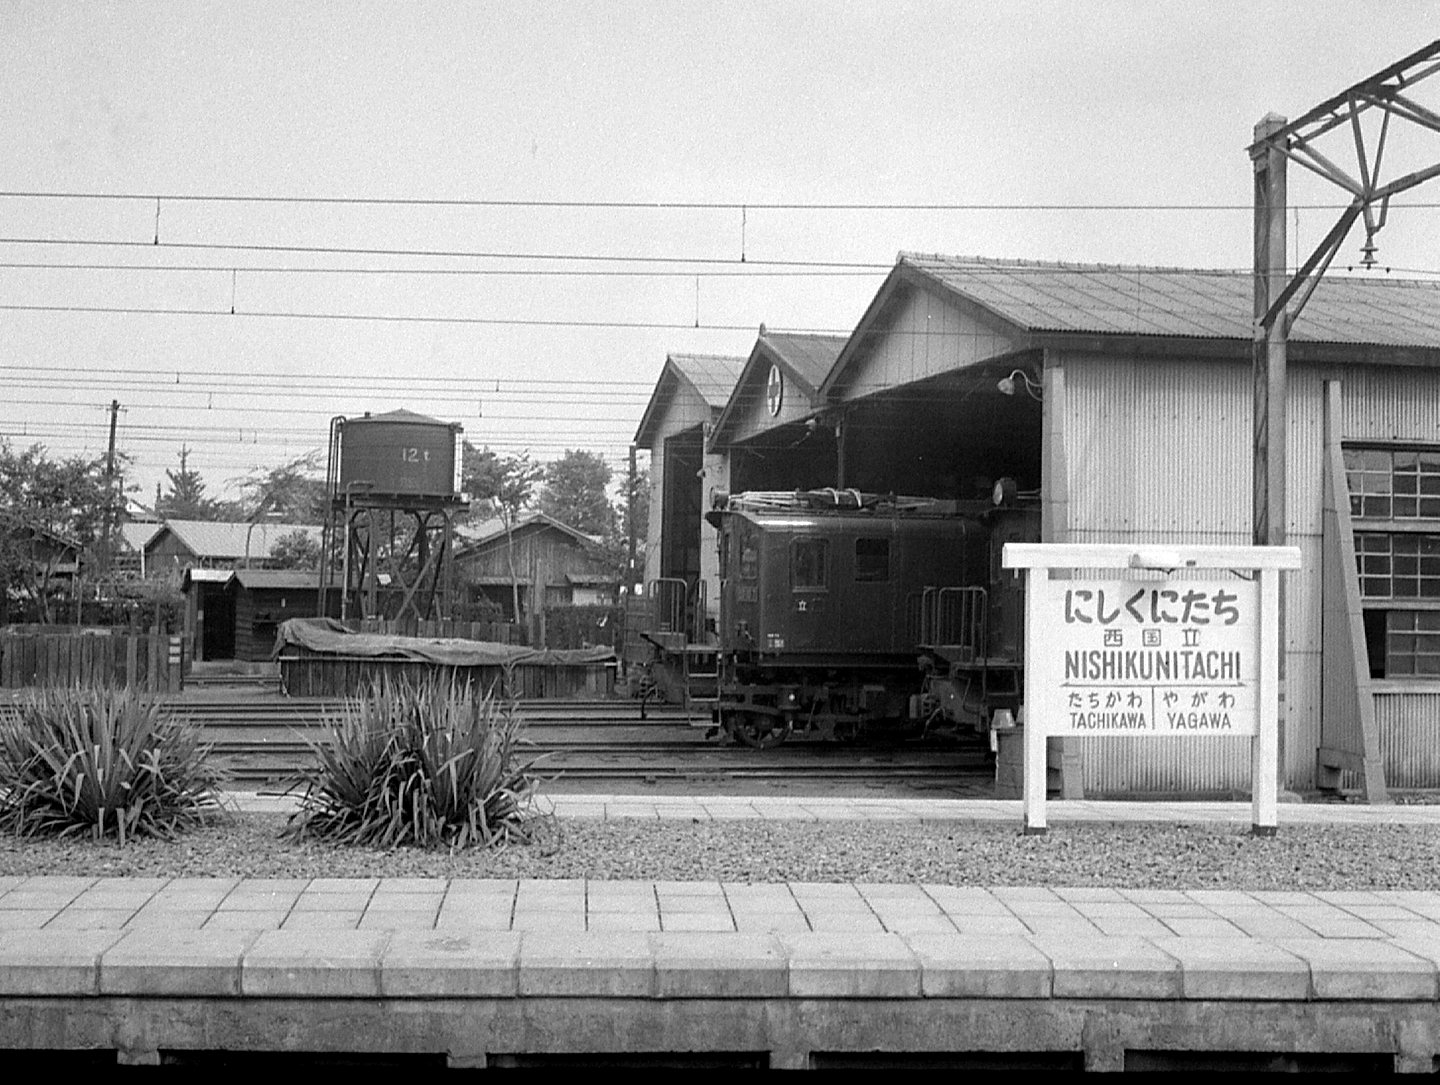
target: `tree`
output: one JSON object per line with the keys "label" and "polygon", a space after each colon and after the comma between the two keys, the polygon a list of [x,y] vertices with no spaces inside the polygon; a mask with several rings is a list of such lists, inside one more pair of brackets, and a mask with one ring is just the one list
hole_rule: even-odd
{"label": "tree", "polygon": [[520,619],[518,575],[515,563],[513,528],[531,501],[536,484],[543,478],[544,469],[533,461],[527,451],[514,456],[501,456],[487,447],[477,451],[467,443],[463,448],[462,469],[462,484],[476,502],[486,506],[503,521],[507,540],[507,561],[511,579],[513,612],[516,622]]}
{"label": "tree", "polygon": [[323,522],[329,511],[324,479],[318,474],[320,454],[317,450],[270,469],[256,467],[243,477],[233,480],[241,495],[239,519],[248,519],[264,513],[281,522],[296,524],[315,524]]}
{"label": "tree", "polygon": [[601,455],[581,450],[567,450],[561,458],[551,462],[544,468],[543,485],[538,501],[540,511],[586,534],[605,537],[616,530],[617,514],[608,494],[612,471]]}
{"label": "tree", "polygon": [[52,461],[39,443],[17,453],[0,437],[0,593],[0,610],[12,591],[28,596],[35,604],[43,623],[55,620],[49,595],[59,566],[71,562],[79,563],[90,560],[99,542],[106,511],[115,491],[113,480],[106,478],[104,458],[88,459],[78,456]]}
{"label": "tree", "polygon": [[205,496],[206,486],[199,472],[188,467],[189,449],[183,446],[179,454],[179,471],[165,471],[170,484],[169,492],[157,499],[156,514],[162,519],[193,520],[213,520],[217,518],[217,502]]}
{"label": "tree", "polygon": [[273,568],[314,571],[319,569],[321,554],[321,544],[309,532],[298,530],[281,535],[271,546],[267,562]]}

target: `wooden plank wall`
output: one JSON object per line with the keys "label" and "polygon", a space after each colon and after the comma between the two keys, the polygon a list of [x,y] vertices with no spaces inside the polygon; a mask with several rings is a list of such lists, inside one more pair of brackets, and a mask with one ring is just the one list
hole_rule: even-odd
{"label": "wooden plank wall", "polygon": [[155,693],[179,692],[182,684],[183,638],[175,636],[118,632],[109,635],[68,631],[55,633],[0,632],[0,688],[42,687],[59,688],[82,686],[128,687]]}
{"label": "wooden plank wall", "polygon": [[545,699],[600,699],[614,693],[614,663],[601,663],[567,666],[523,664],[512,667],[507,687],[504,669],[498,666],[455,667],[410,660],[382,660],[366,657],[342,656],[299,656],[287,654],[280,657],[281,686],[289,696],[320,697],[356,696],[367,691],[378,680],[414,680],[434,671],[443,678],[452,675],[475,683],[478,689],[524,700]]}
{"label": "wooden plank wall", "polygon": [[452,619],[421,620],[412,618],[400,620],[371,618],[346,620],[343,624],[354,632],[428,638],[455,638],[506,644],[526,644],[522,628],[514,623],[465,622]]}

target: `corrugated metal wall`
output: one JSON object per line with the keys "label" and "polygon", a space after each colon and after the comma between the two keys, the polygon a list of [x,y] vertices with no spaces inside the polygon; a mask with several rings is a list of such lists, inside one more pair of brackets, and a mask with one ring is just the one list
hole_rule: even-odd
{"label": "corrugated metal wall", "polygon": [[1415,693],[1413,689],[1404,691],[1377,691],[1374,697],[1376,720],[1387,785],[1392,788],[1432,788],[1440,786],[1440,764],[1437,760],[1437,743],[1440,739],[1440,688],[1433,693]]}
{"label": "corrugated metal wall", "polygon": [[[1098,355],[1065,354],[1066,384],[1063,425],[1069,493],[1069,542],[1132,542],[1248,545],[1251,540],[1252,386],[1249,364],[1210,360],[1117,359]],[[1305,568],[1288,577],[1286,589],[1287,778],[1294,787],[1312,787],[1319,734],[1320,616],[1320,383],[1317,375],[1297,372],[1290,385],[1289,542],[1301,548]],[[1249,790],[1250,782],[1249,740],[1200,737],[1157,740],[1077,739],[1083,753],[1086,792]]]}
{"label": "corrugated metal wall", "polygon": [[[1069,506],[1069,542],[1250,543],[1252,384],[1249,364],[1208,360],[1119,359],[1089,354],[1064,354],[1058,359],[1066,371],[1061,433],[1064,439]],[[1313,787],[1321,701],[1323,473],[1323,379],[1342,379],[1342,439],[1440,442],[1440,374],[1426,369],[1292,365],[1288,374],[1287,503],[1289,542],[1302,548],[1303,567],[1286,581],[1286,772],[1290,787]],[[1223,739],[1081,739],[1087,792],[1249,789],[1249,742]],[[1377,721],[1391,786],[1440,786],[1440,692],[1377,696]]]}

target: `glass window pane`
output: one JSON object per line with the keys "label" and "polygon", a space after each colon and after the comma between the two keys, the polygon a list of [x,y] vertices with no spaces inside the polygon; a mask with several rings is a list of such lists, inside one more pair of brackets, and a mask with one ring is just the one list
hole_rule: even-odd
{"label": "glass window pane", "polygon": [[1389,497],[1377,496],[1366,496],[1363,501],[1363,516],[1371,518],[1389,519],[1391,515],[1391,503]]}
{"label": "glass window pane", "polygon": [[886,538],[856,538],[855,543],[855,581],[860,582],[870,582],[889,580],[890,540]]}
{"label": "glass window pane", "polygon": [[792,589],[819,589],[826,587],[828,544],[827,540],[818,538],[801,538],[794,541],[792,553]]}

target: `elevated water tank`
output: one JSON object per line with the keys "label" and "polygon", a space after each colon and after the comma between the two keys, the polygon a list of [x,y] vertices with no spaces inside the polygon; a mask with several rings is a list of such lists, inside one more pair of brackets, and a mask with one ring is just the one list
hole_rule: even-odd
{"label": "elevated water tank", "polygon": [[458,499],[460,494],[461,442],[462,428],[457,424],[447,423],[404,409],[342,420],[338,426],[338,496],[403,497]]}

